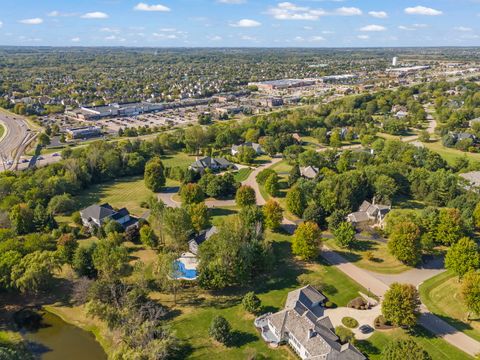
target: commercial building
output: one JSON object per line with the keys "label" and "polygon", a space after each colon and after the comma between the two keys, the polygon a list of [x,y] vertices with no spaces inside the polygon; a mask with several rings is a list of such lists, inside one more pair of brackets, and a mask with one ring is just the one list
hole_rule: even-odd
{"label": "commercial building", "polygon": [[254,82],[247,84],[250,86],[256,86],[260,89],[270,91],[275,90],[279,90],[293,88],[311,86],[315,85],[317,81],[312,79],[284,79],[280,80],[276,80],[259,82]]}
{"label": "commercial building", "polygon": [[87,126],[89,127],[72,128],[66,129],[67,136],[71,139],[81,139],[86,138],[97,137],[102,135],[102,131],[100,127],[94,126]]}
{"label": "commercial building", "polygon": [[160,111],[166,108],[164,104],[157,104],[145,102],[140,102],[138,103],[132,103],[120,104],[116,103],[103,106],[93,107],[82,107],[78,109],[66,111],[65,115],[78,120],[91,121],[111,117],[134,116],[150,112]]}

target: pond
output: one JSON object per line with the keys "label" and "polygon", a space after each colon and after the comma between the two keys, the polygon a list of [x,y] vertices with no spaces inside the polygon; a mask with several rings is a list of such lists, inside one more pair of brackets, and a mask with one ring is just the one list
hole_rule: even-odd
{"label": "pond", "polygon": [[60,317],[46,311],[41,310],[31,314],[29,319],[36,317],[40,320],[34,321],[28,326],[22,326],[21,331],[23,336],[32,352],[42,360],[62,360],[66,359],[73,360],[106,360],[107,356],[100,345],[92,334],[77,327],[64,322]]}

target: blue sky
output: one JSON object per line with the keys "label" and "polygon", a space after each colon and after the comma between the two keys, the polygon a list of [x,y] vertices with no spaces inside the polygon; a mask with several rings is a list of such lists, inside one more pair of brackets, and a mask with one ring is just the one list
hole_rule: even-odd
{"label": "blue sky", "polygon": [[268,47],[350,47],[385,46],[480,46],[480,0],[295,0],[287,1],[255,0],[19,0],[1,0],[0,23],[0,45],[102,46],[190,47],[197,46],[219,47],[223,46]]}

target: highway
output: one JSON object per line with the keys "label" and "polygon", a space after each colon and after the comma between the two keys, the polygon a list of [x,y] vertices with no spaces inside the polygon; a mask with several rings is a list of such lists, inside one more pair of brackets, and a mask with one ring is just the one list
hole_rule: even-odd
{"label": "highway", "polygon": [[[0,140],[0,170],[3,170],[4,165],[1,157],[6,161],[14,161],[17,156],[17,151],[21,146],[24,142],[28,134],[28,124],[22,119],[18,116],[14,116],[0,111],[0,121],[6,130],[5,136]],[[7,164],[7,170],[9,167]]]}

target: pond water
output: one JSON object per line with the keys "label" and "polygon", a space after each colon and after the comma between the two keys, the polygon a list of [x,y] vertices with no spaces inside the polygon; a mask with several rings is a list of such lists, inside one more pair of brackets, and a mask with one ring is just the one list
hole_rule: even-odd
{"label": "pond water", "polygon": [[38,356],[42,360],[106,360],[107,356],[100,345],[92,334],[79,328],[64,322],[61,318],[46,311],[38,311],[42,316],[42,320],[38,327],[25,329],[24,327],[22,331],[23,336],[27,341],[32,352]]}

